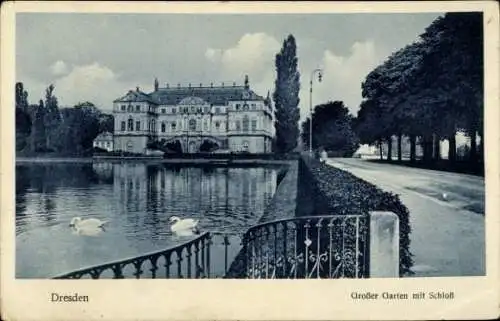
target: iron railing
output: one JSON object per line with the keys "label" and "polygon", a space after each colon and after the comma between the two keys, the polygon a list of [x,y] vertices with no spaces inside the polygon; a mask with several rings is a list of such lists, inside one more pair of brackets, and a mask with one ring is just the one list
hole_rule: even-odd
{"label": "iron railing", "polygon": [[128,278],[216,278],[220,277],[233,278],[258,278],[262,279],[285,278],[369,278],[369,215],[332,215],[299,217],[272,221],[253,226],[244,233],[207,232],[181,245],[135,257],[81,269],[55,277],[56,279],[107,278],[119,279]]}
{"label": "iron railing", "polygon": [[211,236],[209,232],[206,232],[192,240],[177,246],[131,258],[121,260],[99,265],[81,269],[55,277],[55,279],[74,279],[89,278],[93,279],[106,278],[121,279],[134,277],[138,279],[142,277],[149,278],[211,278],[210,266]]}
{"label": "iron railing", "polygon": [[246,268],[244,278],[262,278],[266,279],[279,278],[369,278],[369,217],[365,215],[334,215],[332,216],[317,216],[299,217],[268,222],[250,228],[243,237],[242,259]]}

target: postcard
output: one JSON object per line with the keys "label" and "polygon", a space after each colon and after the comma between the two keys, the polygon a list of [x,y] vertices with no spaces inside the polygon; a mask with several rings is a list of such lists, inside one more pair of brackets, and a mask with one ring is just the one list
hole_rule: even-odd
{"label": "postcard", "polygon": [[497,2],[170,2],[13,2],[2,5],[1,92],[2,102],[1,223],[1,319],[10,320],[322,320],[482,319],[499,317],[498,229],[499,185],[499,19]]}

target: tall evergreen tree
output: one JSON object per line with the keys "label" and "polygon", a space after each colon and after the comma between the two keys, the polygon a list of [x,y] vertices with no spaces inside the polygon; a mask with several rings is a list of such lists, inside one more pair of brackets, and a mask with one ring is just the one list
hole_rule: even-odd
{"label": "tall evergreen tree", "polygon": [[28,112],[28,93],[24,89],[22,82],[17,82],[15,88],[15,118],[16,146],[16,150],[20,150],[24,149],[27,145],[29,136],[31,133],[32,120]]}
{"label": "tall evergreen tree", "polygon": [[46,131],[44,121],[45,116],[46,112],[43,100],[40,100],[35,113],[35,118],[33,122],[33,126],[31,138],[32,151],[36,152],[39,151],[46,151]]}
{"label": "tall evergreen tree", "polygon": [[280,52],[276,55],[275,62],[276,70],[277,74],[275,82],[275,90],[273,94],[273,99],[275,104],[276,116],[276,130],[275,151],[284,153],[292,151],[297,145],[299,134],[299,124],[300,112],[298,107],[299,103],[300,77],[298,70],[298,61],[296,51],[296,42],[293,35],[289,35],[284,41]]}
{"label": "tall evergreen tree", "polygon": [[56,98],[53,93],[55,87],[51,84],[46,90],[45,104],[45,108],[46,112],[44,116],[44,121],[46,132],[46,145],[48,149],[55,150],[59,144],[57,141],[59,138],[58,132],[58,128],[61,122],[61,118],[58,106],[58,102]]}

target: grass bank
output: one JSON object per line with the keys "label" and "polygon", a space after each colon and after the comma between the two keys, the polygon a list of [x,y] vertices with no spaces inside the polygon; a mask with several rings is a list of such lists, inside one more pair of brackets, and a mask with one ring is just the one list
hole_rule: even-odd
{"label": "grass bank", "polygon": [[410,237],[411,229],[409,221],[409,210],[400,200],[398,196],[391,193],[384,192],[379,188],[347,172],[322,163],[315,159],[305,156],[300,160],[299,173],[297,208],[297,216],[332,215],[367,215],[372,211],[391,211],[398,216],[400,223],[400,276],[409,274],[413,263],[412,255],[410,251]]}

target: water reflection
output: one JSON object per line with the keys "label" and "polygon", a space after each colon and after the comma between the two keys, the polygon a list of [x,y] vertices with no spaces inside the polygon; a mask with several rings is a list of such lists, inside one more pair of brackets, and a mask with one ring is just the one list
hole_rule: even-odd
{"label": "water reflection", "polygon": [[[203,231],[219,231],[240,233],[258,221],[276,188],[276,168],[182,167],[128,162],[120,163],[97,162],[92,164],[66,163],[22,164],[16,165],[16,277],[47,277],[79,268],[139,254],[171,246],[186,239],[170,234],[168,218],[173,215],[200,219],[199,228]],[[94,237],[75,235],[68,227],[69,220],[76,215],[85,218],[94,217],[111,222],[106,232]]]}

